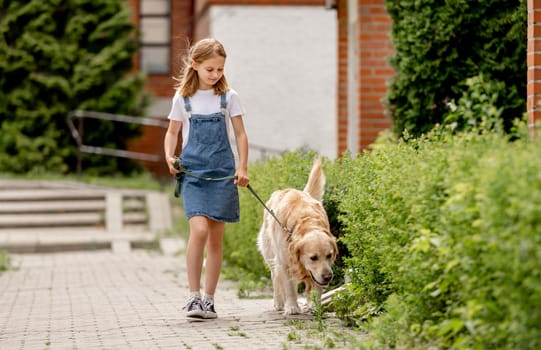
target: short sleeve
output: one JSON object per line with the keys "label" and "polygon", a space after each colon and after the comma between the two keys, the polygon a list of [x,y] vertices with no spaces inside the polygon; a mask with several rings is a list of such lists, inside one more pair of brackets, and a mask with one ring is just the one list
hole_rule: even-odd
{"label": "short sleeve", "polygon": [[177,91],[173,97],[172,100],[172,106],[169,115],[166,117],[171,120],[181,121],[185,121],[188,117],[187,113],[185,110],[184,101],[183,99]]}
{"label": "short sleeve", "polygon": [[230,91],[230,97],[228,105],[229,109],[229,112],[231,117],[240,116],[244,117],[246,113],[241,103],[240,98],[236,91],[232,89]]}

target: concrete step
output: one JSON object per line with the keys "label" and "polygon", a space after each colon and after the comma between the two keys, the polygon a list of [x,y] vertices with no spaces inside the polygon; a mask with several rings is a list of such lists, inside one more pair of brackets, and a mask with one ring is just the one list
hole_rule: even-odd
{"label": "concrete step", "polygon": [[105,198],[106,192],[102,190],[100,191],[88,189],[89,190],[81,189],[42,189],[27,188],[18,190],[6,189],[0,190],[0,202],[25,202],[42,201],[79,200],[99,200]]}
{"label": "concrete step", "polygon": [[32,213],[59,213],[82,212],[101,212],[105,211],[106,202],[105,197],[98,199],[72,200],[64,200],[60,201],[54,200],[17,201],[6,201],[0,202],[0,215],[5,214]]}
{"label": "concrete step", "polygon": [[47,251],[88,248],[100,248],[107,247],[120,239],[128,240],[130,245],[143,245],[152,244],[153,237],[171,228],[171,214],[169,196],[163,192],[118,189],[93,186],[86,187],[82,184],[46,182],[27,182],[12,179],[8,181],[0,179],[0,249],[19,252]]}
{"label": "concrete step", "polygon": [[104,213],[94,212],[82,213],[58,214],[42,213],[0,215],[0,228],[34,227],[50,227],[85,226],[104,227]]}

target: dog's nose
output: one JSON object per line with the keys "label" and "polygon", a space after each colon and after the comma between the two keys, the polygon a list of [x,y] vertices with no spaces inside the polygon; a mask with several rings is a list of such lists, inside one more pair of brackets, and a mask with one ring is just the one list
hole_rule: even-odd
{"label": "dog's nose", "polygon": [[331,272],[327,273],[324,273],[322,276],[323,280],[327,283],[331,281],[333,277],[333,273]]}

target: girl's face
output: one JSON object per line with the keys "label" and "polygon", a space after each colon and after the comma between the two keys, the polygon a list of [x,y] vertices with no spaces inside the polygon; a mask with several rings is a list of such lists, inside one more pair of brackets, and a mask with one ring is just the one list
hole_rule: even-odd
{"label": "girl's face", "polygon": [[214,85],[220,80],[224,73],[225,58],[221,56],[215,56],[199,63],[192,61],[192,67],[197,71],[199,79],[199,89],[207,90],[213,88]]}

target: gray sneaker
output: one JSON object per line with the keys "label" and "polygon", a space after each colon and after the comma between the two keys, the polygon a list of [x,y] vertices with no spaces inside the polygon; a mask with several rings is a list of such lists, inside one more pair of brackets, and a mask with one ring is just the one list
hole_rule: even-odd
{"label": "gray sneaker", "polygon": [[191,296],[188,300],[186,304],[183,308],[183,309],[187,311],[186,316],[190,318],[194,318],[201,319],[205,318],[206,314],[204,306],[200,297],[195,296]]}
{"label": "gray sneaker", "polygon": [[218,317],[214,307],[214,303],[212,300],[205,298],[203,300],[203,305],[205,310],[205,314],[204,318],[209,319],[214,319]]}

